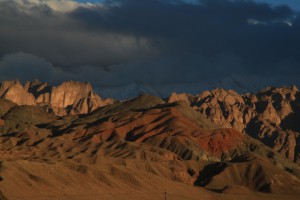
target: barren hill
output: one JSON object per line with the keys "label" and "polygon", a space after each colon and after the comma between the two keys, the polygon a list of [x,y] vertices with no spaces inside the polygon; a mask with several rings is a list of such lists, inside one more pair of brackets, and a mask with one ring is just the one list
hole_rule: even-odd
{"label": "barren hill", "polygon": [[38,82],[28,83],[23,86],[17,81],[3,82],[1,87],[2,95],[0,102],[0,159],[4,161],[0,189],[10,199],[98,199],[100,195],[105,199],[163,199],[167,189],[167,195],[173,199],[195,199],[199,196],[209,199],[279,199],[283,198],[296,199],[300,192],[300,167],[292,161],[298,161],[299,149],[299,130],[296,122],[299,118],[299,91],[295,88],[269,88],[257,94],[240,95],[233,91],[216,90],[198,95],[174,94],[166,101],[152,95],[145,95],[126,101],[104,101],[93,92],[90,85],[76,82],[67,82],[55,88]]}

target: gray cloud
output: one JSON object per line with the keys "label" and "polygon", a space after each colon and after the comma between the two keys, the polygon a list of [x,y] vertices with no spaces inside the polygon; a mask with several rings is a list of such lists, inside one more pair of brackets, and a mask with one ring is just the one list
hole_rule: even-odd
{"label": "gray cloud", "polygon": [[[63,9],[57,10],[58,0],[53,4],[37,4],[32,0],[28,1],[18,0],[2,0],[0,4],[0,56],[2,60],[0,64],[1,79],[19,78],[20,80],[37,78],[54,83],[68,79],[89,81],[99,88],[104,87],[119,87],[134,83],[149,85],[158,89],[168,85],[172,88],[179,83],[183,85],[210,83],[216,80],[226,80],[230,77],[235,77],[241,81],[246,79],[240,77],[253,77],[247,81],[258,83],[258,79],[267,80],[263,85],[275,83],[292,84],[297,82],[300,72],[300,19],[297,13],[287,6],[272,7],[267,4],[241,0],[201,0],[192,4],[177,0],[108,0],[101,4],[91,6],[65,1]],[[19,2],[27,2],[26,6],[20,6]],[[44,71],[48,72],[46,76]]]}
{"label": "gray cloud", "polygon": [[63,80],[71,79],[73,76],[72,74],[61,70],[60,68],[56,68],[50,63],[43,59],[33,55],[27,54],[22,52],[18,52],[20,53],[5,55],[0,61],[0,79],[5,80],[17,79],[23,82],[29,80],[33,80],[38,78],[44,81],[54,83],[58,83]]}
{"label": "gray cloud", "polygon": [[89,31],[77,20],[73,19],[65,13],[57,12],[46,5],[33,4],[22,9],[19,4],[13,1],[4,1],[0,3],[0,10],[1,14],[0,19],[1,28],[0,35],[0,43],[1,41],[0,53],[2,56],[9,53],[16,53],[21,51],[41,57],[58,66],[68,68],[78,67],[85,64],[103,66],[119,63],[129,62],[137,57],[146,57],[155,54],[156,49],[150,44],[146,38],[137,38],[133,36],[115,32],[114,33],[104,30]]}

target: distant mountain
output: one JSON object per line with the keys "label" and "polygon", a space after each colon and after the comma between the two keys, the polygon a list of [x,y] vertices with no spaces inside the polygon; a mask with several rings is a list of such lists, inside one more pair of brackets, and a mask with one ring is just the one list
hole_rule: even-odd
{"label": "distant mountain", "polygon": [[149,94],[161,97],[162,95],[158,90],[151,86],[147,84],[139,83],[131,83],[131,84],[119,86],[109,87],[101,87],[95,88],[95,91],[103,97],[108,98],[112,98],[118,100],[122,100],[131,99],[144,94]]}
{"label": "distant mountain", "polygon": [[101,87],[95,88],[95,91],[103,97],[108,98],[112,98],[118,100],[124,100],[136,97],[137,96],[145,94],[149,94],[157,96],[164,98],[168,97],[173,92],[179,93],[183,93],[198,94],[204,91],[208,90],[212,90],[218,88],[222,88],[227,90],[231,89],[241,94],[248,93],[248,92],[255,93],[259,92],[260,90],[269,86],[278,87],[286,86],[287,87],[295,85],[300,86],[300,80],[292,80],[288,81],[279,77],[278,79],[273,78],[267,79],[266,78],[231,75],[228,75],[227,77],[220,79],[200,79],[196,82],[185,82],[171,83],[157,84],[137,83],[133,83],[126,85],[110,87]]}

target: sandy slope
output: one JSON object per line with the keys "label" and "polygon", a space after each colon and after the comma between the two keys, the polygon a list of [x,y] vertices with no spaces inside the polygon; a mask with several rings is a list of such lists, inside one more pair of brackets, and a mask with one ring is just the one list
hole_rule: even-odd
{"label": "sandy slope", "polygon": [[[213,199],[213,195],[201,188],[195,188],[179,182],[170,180],[142,169],[133,168],[132,163],[127,166],[123,164],[113,164],[93,165],[87,166],[62,162],[54,163],[46,163],[23,161],[6,162],[3,174],[5,181],[1,183],[1,188],[9,199],[150,199],[163,199],[165,188],[169,197],[173,199],[196,199],[200,196],[206,199]],[[137,163],[136,168],[143,163]]]}
{"label": "sandy slope", "polygon": [[[131,165],[117,164],[94,165],[86,166],[64,162],[52,163],[46,163],[23,161],[11,161],[5,163],[5,168],[3,172],[4,181],[0,184],[1,189],[9,199],[27,199],[46,200],[51,199],[72,200],[94,200],[98,199],[113,200],[127,200],[131,199],[136,200],[142,199],[149,200],[164,199],[164,192],[167,191],[167,199],[178,200],[193,200],[204,199],[208,200],[219,199],[271,199],[281,199],[284,197],[290,199],[297,199],[297,196],[289,195],[276,195],[257,193],[249,191],[241,193],[236,190],[230,192],[233,194],[220,194],[214,193],[199,187],[192,187],[189,185],[154,174],[142,169],[133,168],[132,164],[137,166],[143,163],[133,161]],[[168,174],[167,168],[165,173]]]}

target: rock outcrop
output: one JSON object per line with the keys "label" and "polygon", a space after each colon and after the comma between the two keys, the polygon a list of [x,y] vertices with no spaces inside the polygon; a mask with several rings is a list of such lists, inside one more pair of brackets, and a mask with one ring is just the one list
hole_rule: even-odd
{"label": "rock outcrop", "polygon": [[291,160],[300,164],[300,127],[299,123],[300,117],[300,94],[297,88],[295,86],[288,88],[274,88],[270,87],[263,90],[256,94],[247,94],[241,95],[232,90],[216,89],[212,91],[206,91],[198,95],[182,94],[177,94],[173,93],[170,97],[168,101],[173,102],[178,100],[182,100],[186,102],[196,110],[205,115],[213,122],[223,128],[234,128],[239,131],[246,133],[257,139],[261,140],[265,144],[271,147],[284,155]]}
{"label": "rock outcrop", "polygon": [[18,80],[15,80],[11,81],[4,81],[1,83],[0,92],[0,97],[7,99],[19,105],[35,105],[36,103],[35,99],[33,95],[34,94],[29,93]]}
{"label": "rock outcrop", "polygon": [[32,82],[26,82],[24,86],[17,80],[11,81],[3,81],[0,88],[0,97],[11,101],[19,105],[37,105],[45,107],[47,111],[55,114],[61,116],[68,114],[85,114],[91,112],[99,107],[113,103],[113,99],[103,99],[99,96],[94,93],[91,84],[87,83],[78,82],[72,81],[68,81],[61,84],[55,87],[50,86],[46,83],[41,83],[40,81],[36,80]]}

